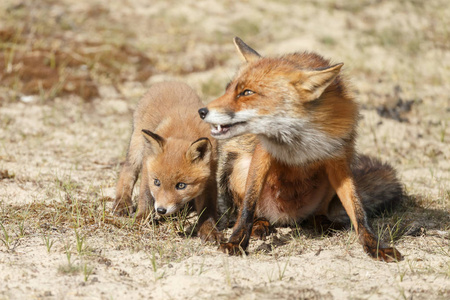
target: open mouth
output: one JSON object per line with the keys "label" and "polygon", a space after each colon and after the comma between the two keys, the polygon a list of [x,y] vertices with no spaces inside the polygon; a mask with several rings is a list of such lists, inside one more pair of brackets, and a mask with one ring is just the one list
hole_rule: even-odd
{"label": "open mouth", "polygon": [[230,131],[231,128],[237,125],[243,124],[245,122],[237,122],[239,123],[229,124],[211,124],[211,135],[216,136],[224,135],[225,134]]}

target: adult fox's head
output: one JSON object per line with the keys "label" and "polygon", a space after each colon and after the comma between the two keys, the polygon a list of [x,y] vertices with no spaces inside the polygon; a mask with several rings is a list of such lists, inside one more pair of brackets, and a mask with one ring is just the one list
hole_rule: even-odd
{"label": "adult fox's head", "polygon": [[228,84],[224,95],[213,101],[206,107],[199,110],[200,117],[211,125],[211,135],[218,139],[225,139],[244,134],[256,134],[266,150],[279,160],[289,164],[298,164],[333,157],[344,152],[343,147],[354,139],[356,125],[358,118],[358,108],[352,97],[348,93],[345,83],[339,74],[342,64],[331,65],[329,61],[317,54],[308,52],[288,54],[278,57],[262,57],[240,39],[236,37],[234,41],[236,48],[246,62],[241,67],[234,79]]}
{"label": "adult fox's head", "polygon": [[[206,107],[199,110],[200,117],[206,122],[211,124],[211,135],[218,139],[224,139],[247,133],[260,134],[281,139],[298,131],[302,131],[311,122],[320,124],[319,127],[326,125],[326,119],[336,101],[332,98],[338,93],[345,93],[343,86],[339,84],[340,80],[338,75],[343,63],[329,66],[329,61],[314,53],[296,53],[274,58],[269,58],[262,57],[240,39],[236,37],[234,41],[236,48],[246,62],[240,69],[235,77],[227,86],[225,94],[212,102]],[[356,111],[347,111],[343,112],[346,117]],[[349,122],[344,122],[347,126]]]}
{"label": "adult fox's head", "polygon": [[170,215],[180,210],[188,202],[199,196],[203,192],[208,181],[211,176],[212,145],[208,138],[201,138],[191,143],[185,140],[170,138],[164,138],[148,130],[143,130],[143,134],[148,145],[151,155],[147,155],[143,163],[143,168],[144,176],[140,179],[146,181],[154,201],[154,207],[156,212],[161,215]]}

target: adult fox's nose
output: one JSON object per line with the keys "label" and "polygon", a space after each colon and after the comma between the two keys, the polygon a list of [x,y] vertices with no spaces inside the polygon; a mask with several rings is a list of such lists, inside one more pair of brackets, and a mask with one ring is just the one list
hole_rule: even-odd
{"label": "adult fox's nose", "polygon": [[199,116],[200,114],[201,119],[204,119],[208,113],[209,112],[207,108],[205,107],[206,108],[202,108],[198,110]]}
{"label": "adult fox's nose", "polygon": [[167,211],[166,209],[162,207],[158,207],[157,209],[157,213],[161,215],[165,215]]}

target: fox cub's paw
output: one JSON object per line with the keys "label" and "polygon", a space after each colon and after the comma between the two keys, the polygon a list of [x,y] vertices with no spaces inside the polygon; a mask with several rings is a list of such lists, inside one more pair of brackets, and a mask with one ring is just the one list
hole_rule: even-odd
{"label": "fox cub's paw", "polygon": [[271,233],[272,229],[268,220],[264,219],[261,218],[254,221],[253,225],[252,230],[251,236],[263,240],[265,240],[267,236]]}
{"label": "fox cub's paw", "polygon": [[364,250],[374,259],[387,262],[394,262],[401,261],[403,258],[401,254],[397,249],[393,247],[385,248],[373,248],[366,246],[364,246]]}
{"label": "fox cub's paw", "polygon": [[203,223],[198,230],[197,234],[200,238],[202,242],[209,242],[218,243],[222,242],[223,238],[223,236],[221,232],[219,232],[215,226],[215,224],[214,220],[210,218],[211,219],[208,219],[204,222]]}
{"label": "fox cub's paw", "polygon": [[138,208],[135,218],[137,220],[147,220],[145,219],[149,218],[149,220],[153,220],[153,216],[149,215],[151,214],[151,211],[147,209],[145,210],[141,210]]}
{"label": "fox cub's paw", "polygon": [[113,207],[112,211],[114,215],[119,216],[131,216],[134,211],[134,210],[133,206],[130,206],[126,205],[126,203],[120,201],[116,201],[113,205]]}
{"label": "fox cub's paw", "polygon": [[239,244],[231,243],[233,242],[229,242],[225,243],[221,243],[218,249],[225,253],[231,255],[241,255],[246,252],[244,250]]}

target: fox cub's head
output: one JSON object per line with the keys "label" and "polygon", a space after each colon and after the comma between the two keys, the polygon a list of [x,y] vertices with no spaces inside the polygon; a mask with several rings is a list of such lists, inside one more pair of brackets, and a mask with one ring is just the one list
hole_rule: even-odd
{"label": "fox cub's head", "polygon": [[211,175],[211,165],[212,145],[208,138],[201,138],[190,143],[184,140],[170,138],[166,139],[148,130],[143,130],[143,134],[149,148],[151,155],[147,155],[144,161],[143,169],[144,175],[141,180],[146,180],[152,196],[154,200],[154,207],[156,212],[161,215],[170,215],[180,210],[186,203],[200,195],[204,190],[207,183]]}
{"label": "fox cub's head", "polygon": [[[329,66],[327,61],[317,55],[308,53],[287,55],[276,58],[266,58],[262,57],[240,39],[236,37],[234,41],[236,48],[246,62],[241,68],[233,80],[228,84],[225,94],[212,102],[206,107],[199,110],[200,117],[206,122],[211,124],[211,133],[214,138],[223,139],[247,133],[258,134],[293,135],[289,130],[300,131],[304,128],[298,122],[303,119],[308,122],[310,113],[309,108],[315,105],[316,100],[321,97],[327,87],[336,79],[343,64]],[[297,122],[293,128],[292,120]]]}

